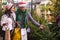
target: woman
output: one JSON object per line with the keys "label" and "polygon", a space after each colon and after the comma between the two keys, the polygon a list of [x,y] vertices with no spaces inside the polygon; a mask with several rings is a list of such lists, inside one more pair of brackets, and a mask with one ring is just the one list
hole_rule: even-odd
{"label": "woman", "polygon": [[6,30],[10,30],[10,36],[11,34],[11,33],[15,26],[14,23],[15,25],[16,16],[14,12],[15,8],[14,10],[14,5],[11,3],[10,3],[6,5],[6,10],[4,14],[1,19],[2,32],[3,33],[2,37],[3,35],[3,40],[5,40],[5,32]]}

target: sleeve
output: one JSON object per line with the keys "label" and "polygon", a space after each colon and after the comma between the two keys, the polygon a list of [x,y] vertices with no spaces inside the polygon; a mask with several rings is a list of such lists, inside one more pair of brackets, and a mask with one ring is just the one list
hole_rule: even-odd
{"label": "sleeve", "polygon": [[32,17],[30,13],[27,13],[29,20],[35,25],[39,27],[41,25],[35,21]]}
{"label": "sleeve", "polygon": [[16,14],[14,12],[13,15],[12,15],[14,19],[14,22],[16,22]]}
{"label": "sleeve", "polygon": [[16,14],[14,12],[14,19],[16,22]]}
{"label": "sleeve", "polygon": [[1,19],[1,25],[2,27],[4,23],[5,25],[7,18],[7,16],[5,15],[3,15]]}
{"label": "sleeve", "polygon": [[16,23],[16,13],[14,19],[15,21]]}

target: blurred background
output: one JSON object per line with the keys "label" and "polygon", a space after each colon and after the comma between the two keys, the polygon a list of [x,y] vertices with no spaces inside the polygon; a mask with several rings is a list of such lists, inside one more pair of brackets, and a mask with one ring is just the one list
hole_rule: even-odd
{"label": "blurred background", "polygon": [[[44,25],[45,27],[45,29],[43,30],[41,30],[36,27],[35,28],[35,24],[34,26],[29,20],[29,24],[31,25],[29,25],[31,29],[31,31],[32,32],[28,33],[28,40],[59,40],[60,36],[60,29],[58,32],[58,27],[56,21],[58,15],[60,15],[60,0],[0,0],[0,20],[3,13],[4,13],[6,4],[12,2],[15,6],[15,11],[17,8],[17,4],[19,1],[23,1],[27,2],[27,9],[31,14],[34,19],[39,23]],[[0,28],[0,32],[1,34],[1,30]]]}

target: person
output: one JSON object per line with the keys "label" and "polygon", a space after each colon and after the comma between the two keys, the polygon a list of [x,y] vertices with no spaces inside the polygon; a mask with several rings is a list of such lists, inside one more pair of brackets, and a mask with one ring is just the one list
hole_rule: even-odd
{"label": "person", "polygon": [[[60,32],[60,15],[58,15],[56,19],[57,29],[58,32],[55,34],[57,35],[60,33],[57,33]],[[58,40],[60,39],[60,36],[58,36],[57,39]]]}
{"label": "person", "polygon": [[56,19],[56,23],[58,27],[57,27],[59,32],[60,28],[60,15],[58,15]]}
{"label": "person", "polygon": [[29,12],[27,12],[26,7],[26,2],[19,2],[18,4],[18,8],[16,12],[16,20],[18,25],[20,26],[21,30],[21,40],[27,40],[27,32],[26,28],[28,24],[28,20],[29,20],[35,25],[41,29],[44,29],[43,25],[41,25],[34,20]]}
{"label": "person", "polygon": [[14,24],[16,20],[16,16],[14,11],[15,9],[14,5],[12,3],[8,3],[6,6],[6,9],[3,15],[2,16],[1,20],[2,32],[3,40],[5,40],[5,32],[6,30],[10,30],[10,37],[13,29],[14,29],[15,25]]}

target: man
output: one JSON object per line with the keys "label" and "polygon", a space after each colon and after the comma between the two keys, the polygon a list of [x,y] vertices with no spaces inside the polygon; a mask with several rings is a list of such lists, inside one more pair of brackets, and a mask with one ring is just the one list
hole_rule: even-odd
{"label": "man", "polygon": [[16,14],[16,20],[18,25],[20,25],[21,30],[21,34],[22,40],[27,40],[27,33],[26,28],[28,24],[28,20],[30,20],[33,24],[37,26],[41,29],[44,29],[43,25],[41,25],[34,20],[29,12],[27,12],[26,7],[26,2],[19,2],[18,5],[19,8],[17,9]]}

